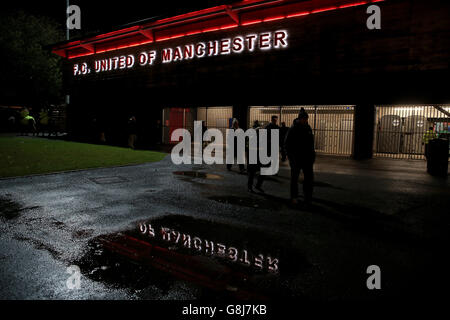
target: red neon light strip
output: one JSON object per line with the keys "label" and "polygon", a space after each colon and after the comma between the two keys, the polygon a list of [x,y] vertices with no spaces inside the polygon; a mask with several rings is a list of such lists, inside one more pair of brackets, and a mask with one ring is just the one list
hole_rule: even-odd
{"label": "red neon light strip", "polygon": [[[240,26],[244,26],[252,25],[264,22],[268,22],[290,18],[305,16],[311,14],[319,13],[323,12],[330,11],[363,5],[370,3],[381,2],[386,0],[372,0],[368,1],[362,1],[343,5],[317,9],[312,11],[305,11],[291,14],[284,16],[280,16],[268,17],[263,19],[253,20],[241,23]],[[159,42],[172,39],[203,33],[212,32],[216,31],[229,29],[234,28],[239,26],[238,24],[229,25],[220,27],[214,27],[190,32],[168,37],[159,38],[153,41],[151,40],[136,43],[113,48],[106,49],[97,51],[93,53],[92,52],[69,56],[68,59],[71,59],[79,57],[84,56],[127,48],[137,46],[154,42]]]}
{"label": "red neon light strip", "polygon": [[212,27],[214,28],[203,29],[202,32],[211,32],[220,30],[220,27]]}
{"label": "red neon light strip", "polygon": [[260,23],[264,20],[260,19],[262,20],[255,20],[242,23],[241,22],[241,26],[253,25],[254,24]]}
{"label": "red neon light strip", "polygon": [[339,8],[340,9],[342,9],[350,7],[358,6],[363,5],[369,3],[366,1],[362,1],[364,2],[359,2],[351,4],[344,5],[340,5]]}
{"label": "red neon light strip", "polygon": [[197,34],[201,33],[201,31],[195,31],[187,33],[186,32],[186,36]]}
{"label": "red neon light strip", "polygon": [[311,11],[312,14],[317,13],[328,11],[330,11],[338,9],[338,7],[331,7],[327,8],[318,9]]}
{"label": "red neon light strip", "polygon": [[178,34],[180,35],[175,35],[170,37],[170,39],[173,39],[183,37],[186,35],[184,34]]}
{"label": "red neon light strip", "polygon": [[306,12],[302,12],[288,15],[287,14],[286,18],[290,18],[302,16],[308,15],[311,13],[307,11]]}
{"label": "red neon light strip", "polygon": [[[84,53],[82,54],[81,54],[70,56],[67,58],[70,59],[77,58],[78,57],[92,55],[96,53]],[[113,50],[115,49],[110,49]]]}
{"label": "red neon light strip", "polygon": [[287,17],[285,16],[277,16],[275,17],[267,18],[263,19],[263,22],[268,22],[278,20],[284,19]]}
{"label": "red neon light strip", "polygon": [[152,40],[149,40],[145,41],[132,44],[125,45],[121,46],[115,48],[115,50],[117,50],[125,48],[133,47],[141,45],[146,44],[153,42]]}
{"label": "red neon light strip", "polygon": [[155,40],[155,42],[166,41],[164,40],[168,40],[172,37],[163,37],[165,38],[160,38]]}
{"label": "red neon light strip", "polygon": [[230,29],[233,28],[238,27],[238,24],[235,24],[231,25],[220,27],[220,30]]}

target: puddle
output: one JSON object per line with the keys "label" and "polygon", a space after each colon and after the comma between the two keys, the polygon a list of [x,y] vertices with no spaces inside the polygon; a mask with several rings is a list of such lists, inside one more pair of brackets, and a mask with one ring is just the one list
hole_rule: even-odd
{"label": "puddle", "polygon": [[276,202],[265,199],[245,197],[229,196],[211,196],[207,198],[220,203],[240,206],[257,209],[261,209],[278,210],[282,209],[282,205]]}
{"label": "puddle", "polygon": [[129,181],[123,177],[119,176],[107,176],[109,177],[104,177],[90,178],[88,179],[98,184],[110,184],[126,182]]}
{"label": "puddle", "polygon": [[138,264],[132,259],[130,259],[124,255],[118,254],[112,250],[108,250],[105,246],[105,241],[114,241],[125,244],[126,243],[117,236],[115,237],[111,235],[104,237],[99,237],[95,238],[89,242],[87,254],[73,264],[79,266],[83,274],[95,281],[101,282],[116,288],[126,288],[134,290],[141,290],[146,288],[151,285],[156,286],[164,291],[169,289],[172,282],[171,277],[167,274],[156,269],[150,269],[144,264]]}
{"label": "puddle", "polygon": [[3,219],[9,220],[17,218],[23,211],[39,208],[39,206],[25,207],[24,207],[17,202],[14,201],[10,199],[4,197],[0,197],[0,217],[5,218]]}
{"label": "puddle", "polygon": [[21,205],[18,203],[6,198],[0,198],[0,215],[5,218],[8,219],[12,219],[17,217],[22,209]]}
{"label": "puddle", "polygon": [[180,176],[184,176],[192,178],[198,178],[205,179],[218,180],[223,179],[223,177],[219,175],[195,171],[176,171],[172,173]]}
{"label": "puddle", "polygon": [[207,170],[207,167],[203,166],[198,166],[200,167],[192,167],[193,172],[194,171],[201,170]]}
{"label": "puddle", "polygon": [[51,225],[52,225],[57,228],[60,229],[67,229],[67,225],[65,223],[52,218],[51,221]]}
{"label": "puddle", "polygon": [[89,229],[85,230],[79,230],[72,232],[72,238],[77,239],[82,239],[89,238],[94,232],[94,230],[92,229]]}
{"label": "puddle", "polygon": [[210,299],[229,297],[240,299],[268,299],[292,296],[292,292],[287,285],[293,277],[310,270],[311,266],[302,253],[292,247],[289,239],[283,235],[267,234],[255,229],[233,226],[182,216],[167,216],[137,223],[135,228],[123,232],[96,237],[89,242],[85,255],[73,263],[79,266],[83,274],[95,281],[99,281],[111,286],[139,290],[154,286],[164,293],[171,288],[174,282],[181,280],[196,288],[196,298],[206,297]]}

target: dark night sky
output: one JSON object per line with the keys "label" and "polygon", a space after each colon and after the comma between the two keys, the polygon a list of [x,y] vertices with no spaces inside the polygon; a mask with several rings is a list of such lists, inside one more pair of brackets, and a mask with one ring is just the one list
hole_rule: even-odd
{"label": "dark night sky", "polygon": [[[81,22],[82,34],[88,34],[94,32],[107,31],[132,22],[157,16],[170,16],[222,4],[236,2],[236,0],[179,0],[173,1],[163,0],[159,1],[149,0],[145,1],[129,0],[119,2],[103,0],[70,0],[70,4],[75,4],[80,6],[81,12]],[[66,0],[39,1],[21,0],[2,3],[2,12],[20,9],[28,13],[39,15],[48,16],[60,24],[64,29],[66,17]]]}

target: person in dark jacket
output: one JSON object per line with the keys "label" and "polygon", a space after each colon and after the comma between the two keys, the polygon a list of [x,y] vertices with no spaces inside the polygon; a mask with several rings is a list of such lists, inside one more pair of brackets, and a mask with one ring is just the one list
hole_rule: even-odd
{"label": "person in dark jacket", "polygon": [[208,145],[208,141],[204,141],[203,139],[204,135],[208,129],[207,128],[206,121],[202,121],[202,148],[204,148]]}
{"label": "person in dark jacket", "polygon": [[313,165],[315,160],[314,137],[312,130],[308,123],[308,115],[304,108],[301,108],[298,118],[294,120],[293,124],[288,130],[284,143],[291,169],[290,195],[292,204],[297,204],[298,190],[298,179],[301,171],[303,171],[304,176],[303,189],[305,203],[309,204],[312,200],[313,186]]}
{"label": "person in dark jacket", "polygon": [[137,137],[137,125],[135,116],[131,116],[128,121],[128,145],[131,149],[135,149],[135,145]]}
{"label": "person in dark jacket", "polygon": [[[232,122],[232,129],[236,130],[239,129],[239,123],[237,119],[235,117]],[[238,152],[237,144],[237,140],[235,137],[234,146],[234,155],[237,156]],[[244,164],[238,164],[239,168],[239,170],[241,174],[245,172],[245,169]],[[230,172],[233,164],[227,164],[227,168]]]}
{"label": "person in dark jacket", "polygon": [[281,128],[277,125],[278,117],[279,116],[274,115],[271,117],[271,121],[265,128],[267,131],[267,155],[270,156],[271,154],[271,130],[274,129],[279,129]]}
{"label": "person in dark jacket", "polygon": [[[258,130],[260,129],[258,121],[255,121],[253,126],[253,130],[254,128],[256,132],[257,144],[256,142],[257,148],[257,163],[255,164],[251,164],[249,163],[250,143],[249,145],[247,149],[248,149],[247,156],[247,162],[248,182],[248,191],[252,193],[254,192],[253,187],[254,178],[257,172],[261,170],[261,164],[259,160],[259,137],[258,139],[259,134]],[[260,174],[259,174],[257,178],[257,182],[255,188],[256,189],[261,192],[264,193],[263,189],[261,188],[264,180],[264,176]]]}
{"label": "person in dark jacket", "polygon": [[280,132],[280,150],[282,158],[281,161],[286,161],[286,151],[284,145],[285,138],[288,130],[288,126],[287,128],[285,122],[283,122],[281,123]]}

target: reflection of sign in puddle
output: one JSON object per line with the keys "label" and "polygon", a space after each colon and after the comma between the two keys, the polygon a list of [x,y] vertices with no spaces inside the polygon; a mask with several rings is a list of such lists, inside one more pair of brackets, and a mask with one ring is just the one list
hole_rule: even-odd
{"label": "reflection of sign in puddle", "polygon": [[278,273],[279,269],[279,259],[270,255],[258,254],[252,253],[245,249],[238,248],[193,235],[174,229],[162,225],[159,227],[151,223],[144,222],[139,225],[140,232],[151,239],[158,241],[162,241],[177,246],[177,249],[188,249],[192,252],[199,253],[206,256],[218,257],[230,262],[239,263],[244,266],[253,267],[261,271],[266,271],[274,273]]}
{"label": "reflection of sign in puddle", "polygon": [[210,179],[215,180],[223,179],[223,177],[219,175],[201,172],[195,171],[174,171],[173,174],[187,177],[194,178]]}
{"label": "reflection of sign in puddle", "polygon": [[[167,216],[162,218],[139,223],[134,230],[112,235],[98,237],[90,243],[94,251],[101,247],[103,253],[97,257],[90,252],[80,261],[75,262],[87,276],[91,275],[93,267],[96,271],[94,279],[102,280],[107,279],[98,275],[108,272],[112,275],[108,280],[113,283],[123,281],[123,277],[138,277],[135,273],[140,273],[139,279],[150,279],[145,285],[141,282],[140,286],[155,284],[154,275],[162,271],[172,277],[189,281],[206,289],[213,289],[221,294],[230,295],[239,298],[260,298],[281,297],[289,295],[289,279],[305,271],[310,265],[299,251],[291,247],[289,239],[264,233],[258,230],[221,224],[182,216]],[[93,263],[97,259],[103,259],[103,255],[112,255],[136,263],[140,266],[138,270],[132,272],[123,270],[114,274],[115,258],[107,258],[108,262]],[[106,272],[102,269],[103,264],[110,264],[105,266]],[[122,269],[125,263],[121,262]]]}

